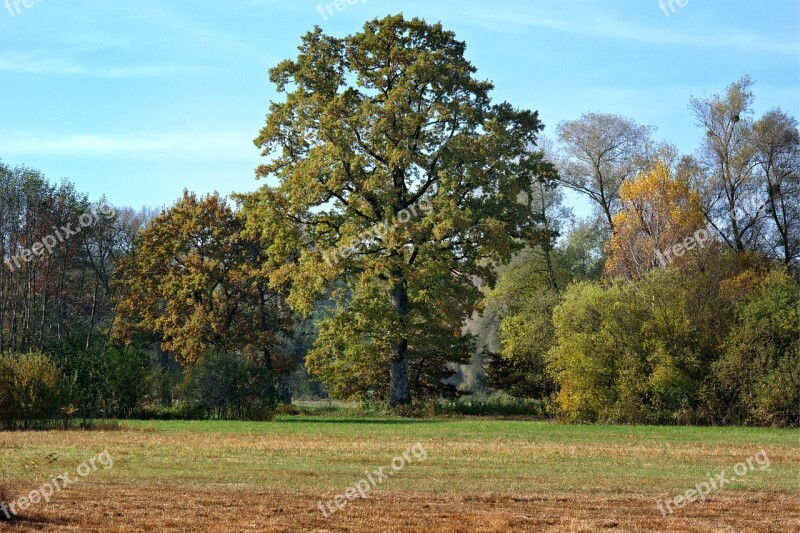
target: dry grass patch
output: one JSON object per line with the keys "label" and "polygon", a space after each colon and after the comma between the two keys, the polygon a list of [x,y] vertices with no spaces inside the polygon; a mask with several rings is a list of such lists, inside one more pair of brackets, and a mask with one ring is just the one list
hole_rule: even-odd
{"label": "dry grass patch", "polygon": [[324,518],[316,506],[318,501],[332,495],[320,492],[245,490],[224,486],[176,489],[166,486],[121,486],[88,484],[61,495],[49,505],[35,506],[23,519],[12,525],[0,525],[0,532],[103,532],[113,533],[134,531],[157,532],[213,531],[231,533],[265,531],[374,532],[472,532],[543,531],[547,532],[580,531],[655,531],[659,532],[706,531],[796,532],[800,507],[800,498],[777,494],[725,497],[687,507],[669,518],[662,517],[649,497],[610,498],[534,496],[521,498],[474,496],[467,497],[388,492],[371,494],[366,500],[356,500],[332,517]]}

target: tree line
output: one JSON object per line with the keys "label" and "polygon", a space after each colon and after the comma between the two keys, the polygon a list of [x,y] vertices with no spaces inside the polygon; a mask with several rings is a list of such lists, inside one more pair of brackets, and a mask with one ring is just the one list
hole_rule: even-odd
{"label": "tree line", "polygon": [[[776,107],[757,119],[753,117],[753,82],[747,75],[718,93],[690,100],[689,108],[704,136],[695,154],[681,155],[672,144],[654,141],[652,128],[623,117],[590,113],[558,125],[556,142],[546,146],[560,173],[552,188],[540,187],[537,193],[538,214],[552,237],[531,247],[502,270],[499,284],[487,294],[490,315],[499,323],[497,340],[486,355],[488,383],[513,394],[548,401],[552,413],[569,420],[635,423],[730,423],[798,425],[800,398],[800,142],[796,119]],[[575,223],[564,217],[562,188],[574,190],[594,203],[594,217]]]}
{"label": "tree line", "polygon": [[[256,175],[274,183],[230,198],[186,192],[173,206],[160,212],[120,208],[46,249],[33,247],[106,204],[92,204],[69,184],[51,185],[35,170],[0,165],[0,256],[29,258],[0,272],[0,369],[0,421],[8,427],[74,416],[145,416],[266,418],[294,394],[382,401],[395,408],[488,389],[542,401],[550,414],[567,420],[656,423],[797,424],[800,369],[798,262],[800,258],[800,140],[796,120],[778,108],[754,119],[752,81],[745,76],[718,94],[689,101],[704,140],[693,155],[683,155],[671,144],[654,140],[655,129],[616,115],[590,113],[558,125],[553,141],[545,137],[537,112],[491,101],[492,87],[464,57],[466,45],[440,25],[392,16],[368,22],[361,32],[340,39],[317,29],[303,36],[298,57],[273,67],[269,77],[284,98],[271,104],[265,125],[255,141],[265,158]],[[563,203],[566,189],[587,197],[594,207],[594,215],[578,220]],[[468,388],[460,377],[471,362],[479,378]]]}

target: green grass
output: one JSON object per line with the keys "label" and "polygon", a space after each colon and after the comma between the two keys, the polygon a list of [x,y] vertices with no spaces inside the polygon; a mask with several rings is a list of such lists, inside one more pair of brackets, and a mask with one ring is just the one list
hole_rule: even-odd
{"label": "green grass", "polygon": [[598,493],[606,496],[641,494],[660,496],[681,492],[765,449],[771,461],[769,471],[751,470],[740,482],[726,486],[727,491],[765,491],[795,494],[800,490],[800,431],[779,429],[563,425],[545,422],[462,419],[349,418],[342,416],[280,416],[273,422],[191,421],[125,421],[128,430],[101,432],[16,432],[0,434],[0,453],[10,470],[26,459],[58,453],[58,464],[47,467],[56,473],[75,466],[107,448],[116,461],[113,469],[97,474],[98,482],[193,485],[228,484],[259,488],[339,491],[364,477],[364,472],[384,467],[415,443],[421,442],[429,454],[427,460],[407,468],[382,485],[379,490],[511,495]]}

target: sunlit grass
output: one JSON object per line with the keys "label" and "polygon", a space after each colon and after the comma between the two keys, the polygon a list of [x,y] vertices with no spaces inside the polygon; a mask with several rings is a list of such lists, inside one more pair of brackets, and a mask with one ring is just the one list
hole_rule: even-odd
{"label": "sunlit grass", "polygon": [[523,495],[547,493],[570,494],[582,493],[611,495],[638,494],[662,495],[682,491],[705,479],[708,473],[718,473],[765,449],[772,465],[768,471],[753,470],[740,481],[725,488],[730,491],[764,491],[794,494],[800,489],[800,435],[799,431],[749,428],[650,427],[630,426],[568,426],[544,422],[502,421],[478,419],[439,419],[280,417],[273,423],[210,421],[125,422],[127,431],[93,432],[14,432],[0,434],[0,452],[10,473],[25,460],[56,453],[58,458],[45,474],[71,469],[106,448],[115,460],[114,468],[100,474],[91,482],[202,485],[217,483],[273,489],[339,490],[363,477],[365,471],[388,465],[392,459],[419,441],[428,450],[428,460],[405,469],[385,489],[426,493]]}

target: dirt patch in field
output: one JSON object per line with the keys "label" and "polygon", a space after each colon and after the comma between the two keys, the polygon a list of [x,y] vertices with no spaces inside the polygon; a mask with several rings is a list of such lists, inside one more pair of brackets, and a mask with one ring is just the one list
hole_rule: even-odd
{"label": "dirt patch in field", "polygon": [[213,486],[176,490],[168,486],[88,484],[62,493],[48,504],[40,503],[28,509],[23,518],[12,524],[0,524],[0,532],[43,531],[119,532],[128,531],[165,532],[261,532],[265,531],[370,532],[404,532],[609,531],[713,531],[794,532],[800,524],[800,498],[783,494],[734,495],[728,498],[716,497],[709,502],[692,504],[664,518],[650,497],[612,499],[546,496],[525,498],[441,496],[399,492],[376,492],[351,502],[332,516],[324,517],[317,506],[319,499],[331,499],[334,495],[300,491],[250,491],[243,487]]}

